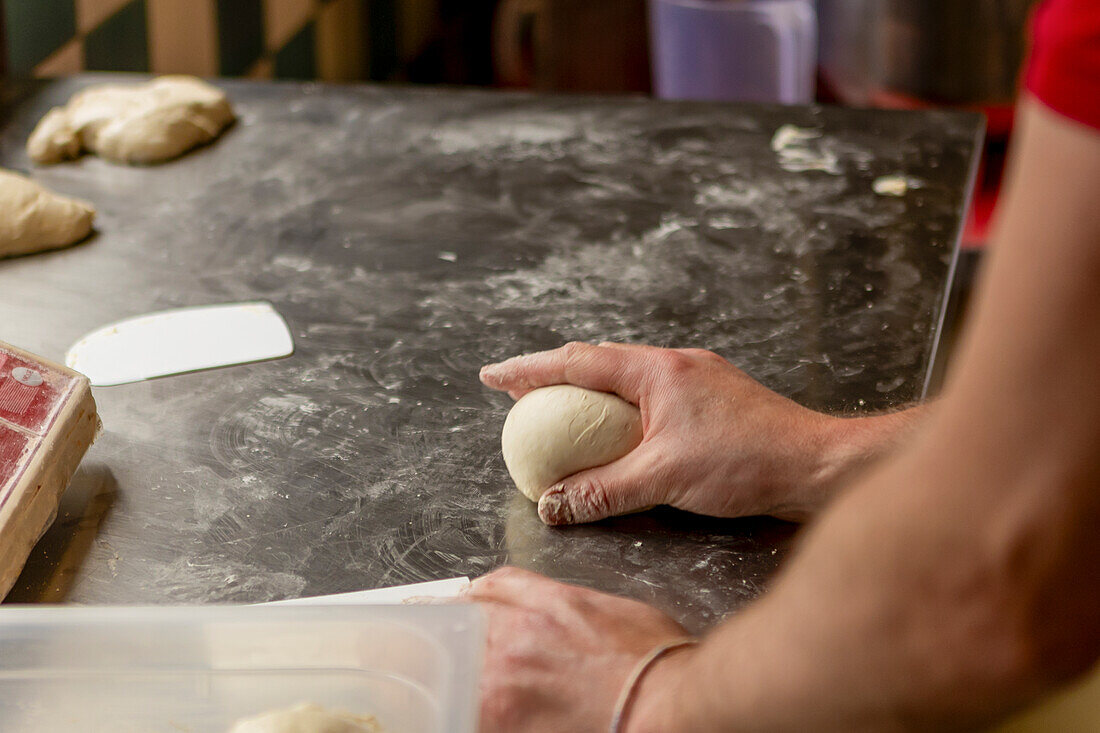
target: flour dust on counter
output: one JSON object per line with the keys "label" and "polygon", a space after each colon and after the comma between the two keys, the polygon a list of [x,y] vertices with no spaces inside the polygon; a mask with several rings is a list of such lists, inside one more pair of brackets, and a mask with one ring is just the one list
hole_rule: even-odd
{"label": "flour dust on counter", "polygon": [[96,211],[91,203],[57,194],[24,176],[11,171],[0,169],[0,258],[26,254],[69,246],[86,238],[91,231]]}
{"label": "flour dust on counter", "polygon": [[822,133],[818,130],[803,128],[790,124],[785,124],[776,130],[770,144],[778,159],[780,167],[789,172],[820,171],[836,175],[841,171],[838,166],[839,160],[835,151],[831,149],[828,138],[822,139]]}
{"label": "flour dust on counter", "polygon": [[75,94],[65,106],[52,108],[36,126],[27,141],[27,154],[36,163],[49,164],[77,158],[86,151],[113,162],[131,164],[151,164],[167,161],[216,138],[236,118],[227,98],[221,90],[194,77],[166,76],[141,84],[123,85],[109,84],[92,87]]}
{"label": "flour dust on counter", "polygon": [[[477,370],[486,363],[572,341],[619,341],[711,349],[771,388],[811,408],[840,413],[886,409],[920,398],[951,262],[979,121],[961,113],[667,103],[650,100],[224,80],[242,121],[212,149],[155,169],[122,168],[94,159],[38,171],[48,185],[97,202],[104,245],[0,266],[0,305],[17,317],[29,316],[40,282],[57,284],[58,299],[35,304],[41,336],[12,318],[16,333],[60,353],[83,333],[137,313],[222,302],[269,301],[285,317],[295,341],[294,357],[99,390],[108,431],[92,450],[91,461],[110,466],[119,498],[65,595],[70,603],[260,602],[488,572],[505,562],[659,605],[696,632],[759,595],[789,546],[794,528],[764,519],[712,521],[663,509],[562,531],[546,526],[507,476],[499,432],[513,401],[480,385]],[[26,137],[44,113],[106,77],[91,76],[13,86],[7,125],[0,129],[0,165],[26,167]],[[839,173],[788,171],[769,144],[785,123],[821,134],[790,147],[835,152]],[[870,186],[876,177],[900,172],[926,182],[903,197],[878,196]],[[367,707],[392,728],[388,711]]]}
{"label": "flour dust on counter", "polygon": [[881,196],[891,196],[900,197],[906,195],[910,190],[920,188],[922,184],[920,180],[912,177],[899,174],[881,176],[872,182],[872,190],[877,194]]}

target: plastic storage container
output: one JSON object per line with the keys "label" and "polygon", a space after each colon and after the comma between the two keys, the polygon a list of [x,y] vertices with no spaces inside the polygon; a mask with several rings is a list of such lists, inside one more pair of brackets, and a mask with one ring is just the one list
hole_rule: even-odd
{"label": "plastic storage container", "polygon": [[305,702],[376,716],[387,733],[472,733],[476,730],[477,686],[484,636],[482,613],[473,605],[397,606],[125,608],[37,607],[0,608],[0,731],[7,733],[225,733],[237,719]]}
{"label": "plastic storage container", "polygon": [[817,24],[813,0],[649,0],[654,84],[656,93],[660,98],[791,103],[810,103],[814,98],[817,45]]}

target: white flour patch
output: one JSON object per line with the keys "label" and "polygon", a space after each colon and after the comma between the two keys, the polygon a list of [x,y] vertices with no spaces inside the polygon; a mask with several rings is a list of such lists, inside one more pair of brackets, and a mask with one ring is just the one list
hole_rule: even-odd
{"label": "white flour patch", "polygon": [[840,173],[838,156],[834,149],[831,139],[823,137],[819,131],[786,124],[779,127],[773,136],[770,144],[771,148],[777,155],[780,167],[790,172],[820,171],[835,175]]}
{"label": "white flour patch", "polygon": [[883,196],[890,196],[901,197],[908,193],[909,190],[920,188],[923,183],[918,179],[900,174],[894,174],[879,177],[874,180],[872,184],[872,190],[877,194]]}
{"label": "white flour patch", "polygon": [[307,258],[290,255],[278,255],[271,261],[275,266],[288,268],[300,272],[307,272],[313,268],[313,262]]}
{"label": "white flour patch", "polygon": [[518,119],[512,116],[500,115],[457,124],[433,132],[431,137],[442,153],[451,154],[505,148],[526,148],[550,145],[563,142],[579,135],[575,120],[565,116],[557,117],[542,115],[537,119]]}
{"label": "white flour patch", "polygon": [[763,193],[759,188],[742,186],[736,187],[723,186],[716,184],[711,184],[699,189],[694,198],[694,204],[702,206],[744,207],[750,207],[758,203],[763,197]]}

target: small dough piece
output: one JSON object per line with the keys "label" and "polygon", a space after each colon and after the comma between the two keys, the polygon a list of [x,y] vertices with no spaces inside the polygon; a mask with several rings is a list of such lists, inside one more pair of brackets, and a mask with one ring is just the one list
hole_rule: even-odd
{"label": "small dough piece", "polygon": [[0,168],[0,257],[19,255],[68,246],[85,238],[91,231],[95,210],[90,203],[56,194],[22,175]]}
{"label": "small dough piece", "polygon": [[303,703],[292,708],[267,712],[257,716],[240,720],[234,724],[228,733],[384,733],[374,716],[361,716],[343,711],[329,711],[314,703]]}
{"label": "small dough piece", "polygon": [[52,109],[39,122],[26,143],[30,159],[43,164],[56,163],[77,157],[86,150],[113,162],[133,164],[152,164],[175,158],[195,147],[213,140],[236,118],[224,92],[198,78],[187,76],[164,76],[143,84],[94,86],[75,94],[65,106]]}
{"label": "small dough piece", "polygon": [[533,390],[516,402],[507,417],[502,434],[502,452],[508,470],[519,491],[536,503],[546,490],[562,479],[579,471],[607,464],[627,454],[642,441],[641,415],[638,408],[614,395],[569,385],[557,385]]}

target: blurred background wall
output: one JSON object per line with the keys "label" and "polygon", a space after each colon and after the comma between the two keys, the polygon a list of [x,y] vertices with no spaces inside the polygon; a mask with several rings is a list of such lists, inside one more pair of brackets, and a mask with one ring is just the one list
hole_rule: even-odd
{"label": "blurred background wall", "polygon": [[267,78],[346,80],[391,80],[485,84],[493,81],[490,34],[496,0],[162,0],[1,0],[3,27],[3,63],[8,76],[53,76],[84,70],[128,71]]}
{"label": "blurred background wall", "polygon": [[585,91],[648,91],[650,85],[645,0],[0,0],[0,72],[10,76],[56,76],[83,70],[98,70],[341,81],[364,80],[516,86]]}

